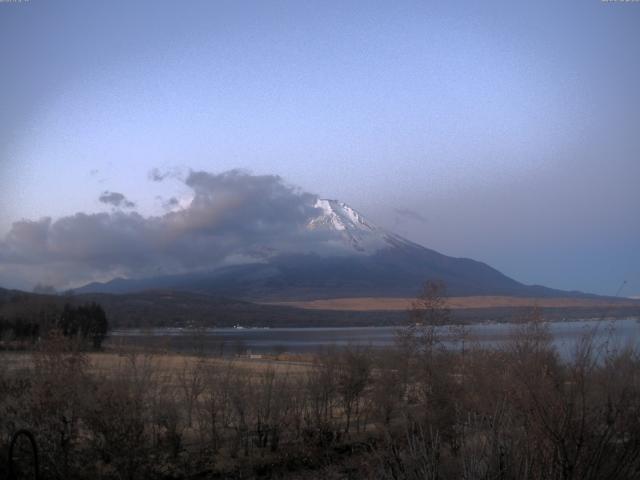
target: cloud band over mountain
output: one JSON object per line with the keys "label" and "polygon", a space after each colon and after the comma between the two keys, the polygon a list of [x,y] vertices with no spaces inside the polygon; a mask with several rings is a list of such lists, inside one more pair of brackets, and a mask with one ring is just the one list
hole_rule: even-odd
{"label": "cloud band over mountain", "polygon": [[[339,248],[326,232],[306,229],[307,221],[320,213],[314,206],[317,196],[288,185],[277,175],[253,175],[237,169],[218,174],[198,171],[191,171],[182,182],[192,190],[193,198],[189,206],[157,216],[144,216],[134,211],[115,210],[108,213],[79,213],[57,219],[45,218],[15,222],[6,237],[0,241],[0,285],[28,289],[37,284],[53,285],[59,288],[68,288],[88,281],[109,279],[118,276],[140,276],[191,271],[264,258],[274,251],[303,252],[333,251]],[[131,207],[131,203],[122,193],[104,192],[99,199],[113,206]],[[162,181],[161,175],[154,171],[153,180]]]}

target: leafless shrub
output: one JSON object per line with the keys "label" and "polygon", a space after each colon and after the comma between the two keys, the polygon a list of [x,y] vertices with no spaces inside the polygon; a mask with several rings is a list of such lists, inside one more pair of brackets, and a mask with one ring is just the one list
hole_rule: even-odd
{"label": "leafless shrub", "polygon": [[22,413],[21,420],[26,428],[37,433],[37,437],[41,447],[43,469],[46,474],[59,478],[69,478],[82,457],[79,453],[81,446],[81,420],[86,398],[85,386],[90,382],[87,371],[88,359],[78,343],[59,335],[57,331],[52,331],[50,335],[33,354],[34,367],[31,373],[31,383],[29,392],[21,400],[27,403],[27,408]]}
{"label": "leafless shrub", "polygon": [[123,378],[102,378],[96,387],[91,404],[87,408],[85,419],[87,427],[91,431],[90,442],[93,449],[99,456],[104,472],[111,472],[115,478],[130,479],[138,477],[145,469],[147,460],[149,443],[145,426],[152,420],[147,416],[146,411],[145,399],[136,392],[130,379]]}
{"label": "leafless shrub", "polygon": [[306,384],[307,406],[304,413],[305,423],[305,433],[309,440],[321,443],[329,443],[335,439],[337,434],[334,422],[334,411],[337,399],[337,356],[334,349],[319,353],[315,358],[314,363],[307,376]]}
{"label": "leafless shrub", "polygon": [[204,385],[203,394],[203,402],[199,405],[198,416],[198,424],[200,428],[201,438],[208,444],[211,451],[215,454],[222,445],[225,431],[230,428],[232,417],[232,395],[231,388],[234,384],[235,368],[232,363],[228,362],[222,367],[209,366],[204,370],[203,381]]}
{"label": "leafless shrub", "polygon": [[364,393],[370,382],[371,368],[371,360],[369,350],[350,347],[343,350],[339,353],[339,362],[337,366],[337,392],[340,398],[342,408],[345,418],[345,423],[344,432],[348,434],[354,417],[356,422],[356,427],[359,431],[360,423],[360,416],[363,402],[362,399]]}
{"label": "leafless shrub", "polygon": [[388,432],[392,424],[392,420],[399,418],[406,405],[406,395],[408,383],[405,358],[400,351],[388,349],[380,352],[374,357],[370,380],[371,384],[365,399],[368,403],[371,419],[383,432]]}
{"label": "leafless shrub", "polygon": [[188,427],[192,427],[193,421],[193,412],[197,404],[199,397],[203,394],[204,388],[204,373],[205,365],[202,357],[200,357],[194,362],[187,358],[183,359],[182,366],[177,377],[178,383],[182,394],[182,398],[185,407],[187,420],[186,421]]}
{"label": "leafless shrub", "polygon": [[394,480],[435,480],[440,478],[440,464],[441,446],[438,433],[430,431],[427,435],[420,426],[415,425],[406,429],[403,436],[397,438],[387,437],[384,444],[384,448],[376,450],[376,467],[374,471],[375,478]]}

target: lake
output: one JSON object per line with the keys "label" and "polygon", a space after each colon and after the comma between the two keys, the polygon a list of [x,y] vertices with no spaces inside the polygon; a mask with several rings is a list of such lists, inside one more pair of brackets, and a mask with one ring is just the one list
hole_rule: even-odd
{"label": "lake", "polygon": [[[365,346],[382,347],[393,345],[398,327],[333,327],[329,328],[207,328],[203,329],[171,328],[131,329],[113,331],[108,341],[112,345],[135,345],[160,348],[180,352],[202,351],[206,353],[230,355],[241,353],[277,353],[281,352],[304,353],[313,352],[325,347]],[[640,339],[640,320],[630,318],[614,320],[599,320],[565,321],[548,323],[554,344],[563,357],[573,352],[579,340],[590,331],[594,331],[598,344],[608,340],[611,348],[622,348],[630,345],[637,346]],[[467,343],[486,347],[499,345],[507,341],[520,324],[502,323],[485,323],[466,326],[469,339]],[[443,342],[451,347],[456,346],[449,327],[439,327]]]}

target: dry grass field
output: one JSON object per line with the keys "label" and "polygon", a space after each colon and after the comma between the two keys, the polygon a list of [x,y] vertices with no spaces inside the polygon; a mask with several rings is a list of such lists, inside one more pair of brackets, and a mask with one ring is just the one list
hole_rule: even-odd
{"label": "dry grass field", "polygon": [[[466,297],[448,297],[448,306],[453,309],[489,308],[512,307],[567,308],[605,308],[617,306],[640,306],[640,300],[622,298],[613,300],[602,298],[534,298],[499,296],[470,296]],[[413,298],[365,297],[327,299],[304,301],[294,301],[269,303],[273,305],[283,305],[315,310],[360,311],[398,311],[410,309]]]}
{"label": "dry grass field", "polygon": [[[129,351],[125,352],[106,351],[98,353],[87,353],[89,372],[96,374],[109,374],[115,372],[121,372],[128,368],[135,367],[149,366],[165,375],[177,375],[185,370],[191,370],[197,366],[214,369],[219,369],[229,365],[258,375],[266,371],[273,371],[278,374],[299,375],[306,373],[311,365],[311,356],[283,354],[276,356],[266,356],[260,358],[200,356],[175,353],[158,353]],[[34,354],[28,351],[0,352],[0,361],[5,371],[16,372],[25,371],[35,367]]]}

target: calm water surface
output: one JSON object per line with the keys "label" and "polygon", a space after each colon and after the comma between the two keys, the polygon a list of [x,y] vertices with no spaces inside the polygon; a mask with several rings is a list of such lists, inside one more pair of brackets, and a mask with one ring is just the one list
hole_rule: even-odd
{"label": "calm water surface", "polygon": [[[199,350],[210,353],[233,355],[237,353],[312,352],[324,347],[352,345],[382,347],[393,345],[398,327],[333,327],[329,328],[210,328],[204,329],[168,328],[115,330],[108,342],[115,344],[152,346],[175,351],[190,351]],[[564,356],[570,355],[585,334],[594,331],[597,343],[602,344],[606,341],[612,349],[640,345],[640,322],[636,319],[620,319],[616,320],[590,320],[548,323],[555,345]],[[480,346],[496,346],[508,341],[519,325],[506,323],[467,325],[468,338],[467,344],[476,344]],[[439,330],[446,345],[455,346],[449,327],[443,327]]]}

